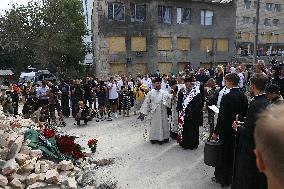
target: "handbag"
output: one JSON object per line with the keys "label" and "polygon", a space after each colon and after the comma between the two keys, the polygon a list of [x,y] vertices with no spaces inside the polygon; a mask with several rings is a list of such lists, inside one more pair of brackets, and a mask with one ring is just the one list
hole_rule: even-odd
{"label": "handbag", "polygon": [[205,142],[204,151],[204,163],[209,166],[216,167],[220,167],[220,166],[222,162],[222,147],[223,143],[222,142],[218,140],[219,141],[207,141]]}

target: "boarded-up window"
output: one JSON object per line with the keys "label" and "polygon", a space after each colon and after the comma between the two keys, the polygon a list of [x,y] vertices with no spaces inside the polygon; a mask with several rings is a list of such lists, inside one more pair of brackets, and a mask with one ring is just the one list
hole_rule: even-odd
{"label": "boarded-up window", "polygon": [[158,66],[159,68],[160,74],[168,74],[168,73],[173,71],[173,64],[170,62],[159,62]]}
{"label": "boarded-up window", "polygon": [[146,51],[146,37],[131,37],[131,50],[134,51]]}
{"label": "boarded-up window", "polygon": [[270,42],[273,43],[277,43],[278,41],[279,35],[275,34],[270,37]]}
{"label": "boarded-up window", "polygon": [[109,37],[109,47],[111,52],[125,52],[126,50],[125,37]]}
{"label": "boarded-up window", "polygon": [[145,63],[134,63],[136,64],[132,64],[132,68],[131,71],[133,76],[137,76],[137,74],[139,74],[143,75],[147,73],[148,73],[147,70],[147,64]]}
{"label": "boarded-up window", "polygon": [[188,50],[189,52],[190,48],[191,43],[190,38],[184,37],[178,37],[177,40],[177,49],[180,50]]}
{"label": "boarded-up window", "polygon": [[241,35],[242,42],[243,41],[250,41],[250,33],[247,32],[243,32]]}
{"label": "boarded-up window", "polygon": [[270,34],[265,34],[260,36],[262,36],[261,40],[262,39],[261,41],[265,43],[271,42],[270,41]]}
{"label": "boarded-up window", "polygon": [[172,41],[171,37],[159,37],[158,40],[158,50],[163,51],[172,50]]}
{"label": "boarded-up window", "polygon": [[229,44],[228,39],[217,39],[217,51],[220,52],[228,52],[229,50]]}
{"label": "boarded-up window", "polygon": [[213,46],[213,39],[206,38],[202,38],[200,42],[200,50],[204,51],[211,50],[212,50]]}
{"label": "boarded-up window", "polygon": [[110,63],[110,73],[112,76],[117,74],[122,75],[126,75],[126,65],[125,63],[121,63],[114,62]]}

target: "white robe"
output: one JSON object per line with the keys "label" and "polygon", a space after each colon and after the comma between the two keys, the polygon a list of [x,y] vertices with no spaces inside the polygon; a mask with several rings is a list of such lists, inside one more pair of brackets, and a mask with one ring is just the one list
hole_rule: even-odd
{"label": "white robe", "polygon": [[155,140],[162,141],[166,139],[169,139],[170,135],[169,128],[167,112],[167,107],[171,107],[170,106],[171,99],[170,101],[171,96],[170,94],[163,90],[157,90],[153,89],[147,94],[140,110],[141,113],[150,117],[150,124],[148,130],[149,140]]}
{"label": "white robe", "polygon": [[171,100],[171,111],[172,113],[169,118],[170,127],[172,132],[174,133],[178,133],[178,112],[176,108],[177,108],[177,96],[173,96]]}

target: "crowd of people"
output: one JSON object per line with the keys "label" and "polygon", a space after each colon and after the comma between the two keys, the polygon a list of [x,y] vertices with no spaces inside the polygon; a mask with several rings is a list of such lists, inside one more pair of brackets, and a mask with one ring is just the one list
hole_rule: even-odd
{"label": "crowd of people", "polygon": [[[86,124],[93,119],[97,122],[106,121],[112,121],[119,116],[129,117],[132,112],[139,120],[149,119],[150,123],[146,134],[152,144],[163,144],[169,142],[170,138],[177,141],[182,148],[194,150],[199,147],[199,127],[203,125],[205,109],[208,115],[208,121],[210,129],[208,140],[222,140],[222,164],[216,168],[212,181],[220,183],[223,188],[232,185],[233,189],[267,188],[267,178],[258,170],[254,152],[255,146],[254,133],[257,122],[258,116],[273,104],[282,104],[284,92],[284,68],[281,64],[268,67],[261,60],[250,71],[244,63],[234,66],[229,64],[224,68],[220,65],[214,71],[201,68],[196,71],[188,69],[175,75],[170,73],[162,75],[156,74],[152,76],[146,75],[138,75],[134,78],[130,76],[114,76],[105,81],[100,78],[86,77],[82,79],[71,80],[67,82],[63,80],[52,82],[42,81],[40,85],[28,82],[17,85],[10,85],[8,90],[3,90],[0,99],[4,113],[18,115],[20,100],[24,103],[22,113],[25,118],[30,118],[37,122],[57,122],[64,123],[64,117],[74,116],[75,125],[81,125],[81,120]],[[211,106],[216,106],[218,111],[214,110]],[[260,142],[260,146],[265,145]]]}

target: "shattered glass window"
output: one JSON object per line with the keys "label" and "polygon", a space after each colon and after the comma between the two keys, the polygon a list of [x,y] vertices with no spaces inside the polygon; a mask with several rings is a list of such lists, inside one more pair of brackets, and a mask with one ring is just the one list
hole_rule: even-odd
{"label": "shattered glass window", "polygon": [[180,24],[190,24],[191,22],[191,12],[190,8],[177,8],[177,23]]}
{"label": "shattered glass window", "polygon": [[125,19],[125,8],[124,4],[120,3],[112,3],[114,4],[109,4],[108,9],[108,19],[111,20],[120,21],[124,21]]}
{"label": "shattered glass window", "polygon": [[146,20],[146,5],[130,4],[131,12],[131,21],[133,22],[137,21],[138,22],[145,22]]}
{"label": "shattered glass window", "polygon": [[158,19],[159,23],[171,24],[172,20],[172,7],[163,6],[159,6],[158,9]]}

